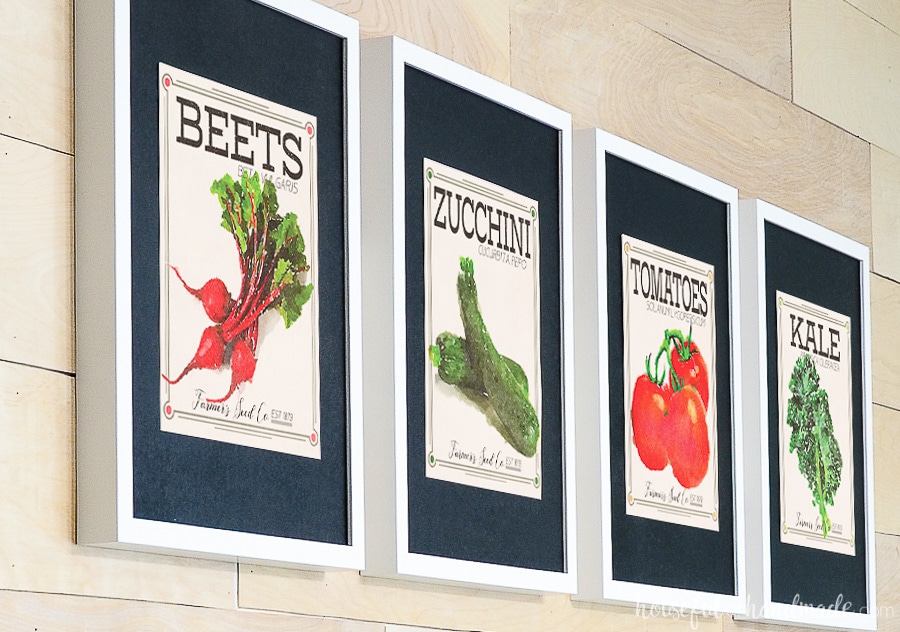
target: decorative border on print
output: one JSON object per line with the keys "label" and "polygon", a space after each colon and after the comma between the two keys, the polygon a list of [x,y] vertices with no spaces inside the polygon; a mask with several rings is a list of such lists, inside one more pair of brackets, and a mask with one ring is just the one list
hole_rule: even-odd
{"label": "decorative border on print", "polygon": [[76,233],[83,246],[76,248],[78,299],[76,305],[78,364],[78,543],[145,550],[185,556],[235,559],[318,568],[362,568],[364,562],[361,355],[361,297],[359,149],[359,30],[357,21],[310,0],[232,0],[248,8],[262,11],[283,29],[299,28],[319,31],[334,53],[341,47],[340,71],[328,80],[341,87],[340,158],[343,162],[342,237],[338,246],[343,263],[342,281],[343,311],[347,323],[342,332],[344,366],[341,374],[347,415],[340,443],[347,460],[340,465],[346,504],[337,527],[345,535],[339,542],[311,534],[311,538],[273,535],[251,529],[195,525],[180,521],[141,518],[135,514],[135,420],[142,412],[143,383],[133,377],[149,363],[135,355],[143,342],[130,317],[145,296],[133,294],[133,274],[143,265],[137,253],[149,242],[133,237],[139,218],[132,209],[137,191],[146,185],[131,174],[146,153],[133,150],[132,78],[146,75],[139,40],[132,40],[132,26],[144,7],[131,0],[75,0],[80,23],[76,27],[76,135],[78,143],[76,195]]}
{"label": "decorative border on print", "polygon": [[[719,510],[719,469],[716,468],[713,486],[715,499],[714,503],[715,507],[711,512],[703,511],[681,507],[673,507],[665,503],[643,500],[634,497],[632,478],[633,472],[630,467],[626,467],[625,482],[625,491],[633,490],[628,493],[628,503],[633,504],[640,504],[650,507],[654,507],[664,512],[679,515],[705,517],[715,522],[718,518]],[[660,259],[666,259],[671,263],[687,269],[700,275],[706,275],[712,282],[713,276],[712,270],[699,267],[692,267],[674,257],[655,252],[654,256]],[[627,257],[629,250],[642,254],[651,252],[626,241],[623,247]],[[718,443],[714,443],[710,448],[710,459],[717,460]],[[707,352],[707,356],[714,358],[713,365],[715,367],[715,346]],[[628,328],[632,325],[626,315],[625,336],[628,340]],[[711,390],[715,391],[715,381],[713,381]],[[629,459],[626,453],[625,459],[626,465]]]}
{"label": "decorative border on print", "polygon": [[[540,450],[534,456],[533,475],[512,474],[507,471],[501,471],[500,466],[490,469],[460,460],[454,461],[448,458],[441,458],[435,455],[434,436],[434,392],[429,393],[426,385],[425,405],[427,422],[425,434],[426,466],[438,470],[445,468],[462,472],[475,479],[494,482],[501,491],[532,497],[529,492],[536,489],[539,500],[542,477]],[[427,163],[433,164],[425,170],[426,190],[425,210],[429,211],[424,217],[430,217],[434,196],[429,193],[438,181],[454,185],[454,191],[481,195],[485,199],[511,207],[526,215],[530,214],[533,222],[537,217],[537,209],[533,204],[529,207],[487,187],[467,179],[475,177],[426,158]],[[536,255],[532,260],[531,267],[539,267],[540,259],[539,240],[529,238],[527,256]],[[426,261],[429,252],[433,252],[432,241],[434,237],[426,225],[425,236]],[[432,300],[433,288],[426,278],[426,313],[428,303]],[[519,463],[519,471],[521,471],[521,458],[529,458],[515,451],[515,456],[505,457],[507,464],[511,459]],[[534,369],[534,384],[540,383],[540,362],[538,353],[538,360]],[[539,305],[540,291],[539,276],[533,290],[534,301]],[[446,173],[435,173],[435,169],[458,172],[459,176],[455,178]],[[434,477],[446,480],[455,478],[451,473]],[[498,242],[496,248],[498,252],[506,250],[506,246]],[[457,480],[451,482],[470,484],[475,487],[482,487],[478,484]],[[426,383],[431,377],[431,372],[426,366]],[[536,345],[540,344],[539,328],[538,327]],[[512,467],[505,467],[506,470],[517,471]],[[478,246],[479,253],[486,246]],[[504,190],[508,193],[515,195],[514,191]],[[472,231],[477,231],[477,219],[476,224]],[[492,452],[491,463],[496,454]],[[426,318],[426,329],[430,319]],[[513,230],[515,233],[515,222],[513,222]],[[432,327],[432,333],[438,331]],[[512,489],[503,487],[511,485]],[[453,195],[448,188],[447,193]],[[432,344],[427,339],[426,344]],[[541,402],[538,397],[538,407]],[[465,233],[465,224],[462,229]],[[480,243],[481,238],[476,236]],[[465,201],[461,206],[465,207]],[[516,242],[514,237],[512,243]],[[536,313],[540,313],[539,308]]]}
{"label": "decorative border on print", "polygon": [[[173,407],[169,398],[161,404],[162,413],[167,420],[177,418],[206,424],[229,433],[265,438],[272,436],[317,446],[320,433],[320,413],[318,400],[309,432],[291,432],[274,428],[260,430],[254,421],[238,421]],[[253,113],[295,125],[304,130],[311,140],[317,131],[311,120],[292,119],[282,115],[274,115],[264,106],[239,94],[233,94],[238,90],[230,89],[230,93],[225,91],[224,86],[213,89],[206,89],[184,80],[176,80],[169,72],[162,74],[162,86],[166,93],[167,104],[171,98],[170,89],[174,87],[190,93],[201,95],[219,102],[224,101],[237,104]],[[167,187],[165,197],[160,201],[161,227],[160,240],[164,247],[163,258],[168,261],[170,203]],[[318,182],[315,176],[317,172],[317,152],[311,152],[309,160],[309,171],[313,176],[310,188],[310,209],[317,209]],[[170,172],[170,134],[164,132],[161,154],[160,177]],[[271,424],[289,426],[289,422],[276,421],[276,415],[280,420],[283,410],[271,409]],[[317,300],[307,305],[308,318],[318,321]],[[318,371],[314,371],[312,389],[317,395],[320,387]],[[310,220],[314,235],[317,230],[318,213],[312,212]],[[169,337],[170,325],[166,324],[164,328],[167,334],[160,343],[168,348],[170,344]],[[314,336],[313,355],[317,357],[319,353],[318,336]],[[163,386],[167,399],[171,394],[171,383],[166,382]],[[171,314],[167,309],[160,319],[168,323]],[[166,115],[166,130],[170,122]],[[184,72],[173,67],[173,71]]]}
{"label": "decorative border on print", "polygon": [[[823,321],[829,322],[842,328],[850,335],[852,319],[848,318],[846,321],[835,320],[823,312],[816,310],[811,310],[809,306],[804,306],[793,302],[794,298],[784,295],[778,297],[776,303],[777,322],[781,321],[781,313],[785,305],[809,313],[813,313]],[[821,537],[815,536],[808,530],[789,527],[786,522],[782,522],[782,532],[786,534],[790,533],[811,541],[821,540]],[[855,547],[855,535],[850,537],[837,537],[833,532],[828,540],[843,542],[851,547]],[[779,436],[779,443],[782,455],[784,451],[784,442],[789,440],[784,428],[781,428],[782,432]],[[787,369],[782,363],[782,356],[779,352],[777,364],[777,375],[781,376]],[[852,393],[852,375],[848,369],[847,380],[847,387],[848,393]],[[848,418],[852,420],[853,412],[852,396],[848,404]],[[785,494],[785,477],[781,476],[780,484],[782,499]],[[855,505],[853,488],[851,484],[850,498],[851,504]],[[851,423],[850,442],[850,456],[852,456],[852,425]],[[853,465],[851,461],[850,473],[853,480]],[[779,410],[779,418],[783,411]]]}

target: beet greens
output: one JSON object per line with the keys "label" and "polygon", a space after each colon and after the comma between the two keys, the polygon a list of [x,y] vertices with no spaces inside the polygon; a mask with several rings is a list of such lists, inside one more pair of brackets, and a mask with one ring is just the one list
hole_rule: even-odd
{"label": "beet greens", "polygon": [[282,217],[278,212],[279,206],[275,186],[267,179],[261,187],[258,172],[249,178],[245,172],[238,183],[227,173],[222,179],[214,181],[210,190],[218,197],[222,212],[222,226],[233,235],[239,257],[242,281],[241,288],[230,314],[223,323],[223,336],[227,343],[249,327],[266,309],[275,308],[281,315],[287,329],[300,317],[304,305],[312,295],[313,285],[305,282],[309,267],[305,254],[305,243],[293,212]]}

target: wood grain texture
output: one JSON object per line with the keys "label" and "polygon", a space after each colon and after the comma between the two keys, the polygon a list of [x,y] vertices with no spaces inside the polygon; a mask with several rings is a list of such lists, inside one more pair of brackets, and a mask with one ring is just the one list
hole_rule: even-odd
{"label": "wood grain texture", "polygon": [[155,603],[74,596],[0,591],[0,628],[6,632],[204,632],[383,632],[385,626],[377,624],[221,609],[201,608]]}
{"label": "wood grain texture", "polygon": [[573,113],[575,127],[600,127],[739,188],[742,197],[757,197],[797,213],[866,244],[871,244],[871,195],[869,146],[864,142],[749,81],[685,49],[607,5],[587,0],[513,0],[511,14],[512,85]]}
{"label": "wood grain texture", "polygon": [[0,359],[70,372],[74,370],[73,199],[73,159],[68,155],[0,135],[0,190],[4,191],[3,218],[3,246],[0,250],[0,269],[2,273],[0,300]]}
{"label": "wood grain texture", "polygon": [[[574,602],[564,595],[534,595],[499,592],[473,588],[444,586],[364,577],[345,571],[317,573],[295,571],[241,564],[239,575],[239,607],[303,613],[329,617],[335,616],[405,625],[476,631],[517,632],[524,630],[552,630],[556,632],[615,629],[627,632],[671,626],[679,615],[673,611],[667,615],[636,612],[635,608],[612,607]],[[697,630],[720,630],[721,620],[711,617],[696,618]],[[689,625],[683,616],[677,625]]]}
{"label": "wood grain texture", "polygon": [[850,4],[877,21],[881,24],[895,33],[900,34],[900,4],[895,0],[845,0]]}
{"label": "wood grain texture", "polygon": [[877,404],[900,410],[900,355],[895,350],[897,334],[897,316],[900,312],[900,284],[876,275],[871,275],[872,333],[873,400]]}
{"label": "wood grain texture", "polygon": [[234,606],[235,565],[85,547],[74,544],[74,378],[53,372],[0,361],[0,461],[4,483],[0,488],[0,506],[4,507],[0,527],[0,589],[64,593],[138,599],[229,608]]}
{"label": "wood grain texture", "polygon": [[900,214],[900,158],[873,145],[871,149],[872,193],[872,225],[873,241],[872,258],[873,270],[896,281],[900,281]]}
{"label": "wood grain texture", "polygon": [[900,479],[900,461],[897,456],[900,452],[900,411],[875,405],[873,418],[875,486],[875,528],[879,533],[900,535],[900,487],[897,483]]}
{"label": "wood grain texture", "polygon": [[404,0],[317,0],[322,3],[360,21],[360,32],[362,38],[395,35],[437,53],[505,83],[509,83],[509,16],[507,0],[430,0],[423,2]]}
{"label": "wood grain texture", "polygon": [[69,153],[73,152],[73,0],[4,0],[0,32],[0,132]]}
{"label": "wood grain texture", "polygon": [[693,0],[669,0],[663,3],[656,0],[611,0],[610,4],[623,14],[705,58],[787,99],[791,99],[790,36],[790,0],[712,0],[706,3]]}
{"label": "wood grain texture", "polygon": [[877,629],[883,632],[900,630],[900,536],[876,534],[876,587]]}
{"label": "wood grain texture", "polygon": [[900,111],[900,36],[843,0],[793,0],[792,7],[793,94],[795,103],[895,154],[900,156],[900,127],[897,123],[897,116]]}

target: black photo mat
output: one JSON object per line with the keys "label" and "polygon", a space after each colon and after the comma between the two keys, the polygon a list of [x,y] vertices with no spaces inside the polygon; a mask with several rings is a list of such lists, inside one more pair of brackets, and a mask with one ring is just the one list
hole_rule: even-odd
{"label": "black photo mat", "polygon": [[856,555],[852,556],[780,542],[780,516],[779,411],[777,371],[770,368],[767,376],[769,496],[771,583],[771,601],[786,604],[798,603],[829,606],[836,603],[852,612],[868,612],[867,559],[863,417],[862,352],[862,293],[860,260],[770,222],[766,222],[764,228],[765,250],[765,290],[767,367],[777,367],[777,311],[776,292],[781,291],[851,317],[851,357],[853,490],[855,507]]}
{"label": "black photo mat", "polygon": [[[249,533],[338,544],[349,544],[348,399],[345,223],[346,126],[345,39],[250,0],[131,0],[131,198],[133,393],[133,493],[135,518]],[[160,431],[159,391],[160,297],[158,82],[158,63],[170,65],[318,117],[318,212],[319,241],[318,266],[321,461]]]}
{"label": "black photo mat", "polygon": [[[728,204],[709,195],[615,155],[605,153],[608,322],[609,419],[610,423],[609,441],[611,506],[603,508],[611,515],[612,580],[726,595],[737,595],[736,575],[732,419],[732,354]],[[716,271],[715,312],[716,367],[715,371],[719,510],[719,531],[679,525],[626,514],[625,427],[630,421],[625,411],[622,240],[624,234],[713,265]]]}
{"label": "black photo mat", "polygon": [[[407,403],[407,441],[409,552],[454,559],[557,572],[566,571],[562,427],[562,374],[561,215],[560,130],[409,65],[405,69],[405,155],[406,319]],[[543,483],[541,501],[425,477],[425,374],[424,296],[423,158],[429,158],[537,200],[540,208],[540,279],[542,310],[540,323],[542,407],[540,414]]]}

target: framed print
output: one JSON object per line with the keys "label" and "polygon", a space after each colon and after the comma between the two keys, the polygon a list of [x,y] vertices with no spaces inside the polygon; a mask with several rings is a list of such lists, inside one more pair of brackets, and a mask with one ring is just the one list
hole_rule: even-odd
{"label": "framed print", "polygon": [[575,132],[575,255],[580,274],[576,287],[576,412],[578,416],[579,588],[577,600],[659,605],[715,613],[741,613],[745,607],[742,472],[736,189],[599,129]]}
{"label": "framed print", "polygon": [[237,0],[213,1],[79,0],[76,4],[76,142],[78,149],[76,185],[78,493],[78,543],[318,567],[361,568],[364,560],[361,410],[362,399],[359,183],[358,26],[354,20],[312,2]]}
{"label": "framed print", "polygon": [[558,592],[574,592],[574,477],[572,399],[571,219],[570,182],[571,120],[568,114],[396,37],[366,41],[362,46],[364,243],[364,359],[366,384],[367,534],[390,545],[367,552],[366,574],[477,584],[504,589]]}
{"label": "framed print", "polygon": [[744,272],[745,320],[754,324],[747,329],[746,356],[754,359],[760,370],[747,374],[746,460],[749,544],[754,553],[748,561],[751,600],[748,616],[761,620],[829,627],[869,629],[876,628],[874,550],[871,369],[868,248],[761,200],[741,201]]}

